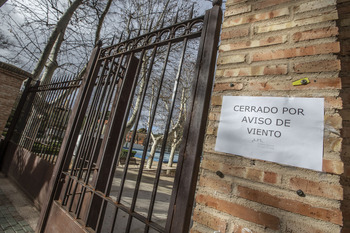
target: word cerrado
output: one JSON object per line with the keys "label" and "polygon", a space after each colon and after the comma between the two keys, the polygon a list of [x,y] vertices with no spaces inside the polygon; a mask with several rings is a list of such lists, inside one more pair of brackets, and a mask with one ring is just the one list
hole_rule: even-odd
{"label": "word cerrado", "polygon": [[[239,105],[235,105],[232,109],[236,112],[261,113],[269,114],[290,115],[304,116],[304,109],[300,108],[294,108],[282,107],[282,108],[263,106],[253,106]],[[244,116],[241,121],[241,123],[245,123],[255,125],[260,125],[284,127],[291,127],[291,119],[282,119],[278,118],[276,119],[272,119],[269,117],[247,116]],[[280,138],[282,135],[281,131],[277,130],[269,129],[264,129],[253,127],[247,127],[248,134],[253,135]]]}
{"label": "word cerrado", "polygon": [[[236,105],[233,108],[234,111],[239,112],[246,112],[265,113],[270,113],[275,114],[279,113],[279,109],[276,107],[266,107],[268,106],[263,107],[259,106],[260,107],[254,106]],[[283,113],[281,114],[299,115],[303,115],[304,117],[304,109],[300,108],[291,108],[283,107],[281,112]]]}

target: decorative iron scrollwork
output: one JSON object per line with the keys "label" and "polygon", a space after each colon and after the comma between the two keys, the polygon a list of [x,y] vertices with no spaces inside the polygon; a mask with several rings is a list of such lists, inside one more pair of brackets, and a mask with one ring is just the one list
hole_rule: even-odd
{"label": "decorative iron scrollwork", "polygon": [[199,37],[203,27],[204,16],[196,18],[186,21],[164,28],[142,35],[133,39],[130,39],[120,43],[101,49],[101,53],[100,60],[119,55],[119,54],[124,53],[132,52],[132,51],[136,52],[143,49],[157,45],[160,46],[166,44],[170,42],[178,42],[190,37],[190,38]]}

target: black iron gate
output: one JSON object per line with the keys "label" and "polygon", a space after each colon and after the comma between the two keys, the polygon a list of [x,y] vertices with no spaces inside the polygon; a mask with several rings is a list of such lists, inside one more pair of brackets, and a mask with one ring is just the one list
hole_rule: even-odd
{"label": "black iron gate", "polygon": [[[50,198],[43,210],[39,225],[40,232],[64,229],[74,222],[78,222],[82,231],[113,232],[187,232],[189,228],[193,201],[204,137],[214,73],[221,22],[222,18],[220,4],[217,4],[202,17],[195,18],[163,28],[106,48],[95,47],[92,55],[69,121],[67,130],[56,163],[50,186]],[[53,206],[71,218],[52,217]],[[175,169],[173,161],[177,162]]]}

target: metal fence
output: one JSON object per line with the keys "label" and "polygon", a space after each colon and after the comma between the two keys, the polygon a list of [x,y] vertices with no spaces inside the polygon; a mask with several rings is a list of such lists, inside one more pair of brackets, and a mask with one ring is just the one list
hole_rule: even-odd
{"label": "metal fence", "polygon": [[33,85],[27,85],[26,89],[23,91],[24,99],[23,107],[19,106],[20,110],[18,120],[15,125],[10,141],[44,159],[53,164],[55,163],[62,143],[64,134],[67,127],[68,120],[71,113],[71,109],[73,105],[81,83],[81,80],[72,75],[73,76],[62,76],[42,83],[38,82]]}
{"label": "metal fence", "polygon": [[[77,219],[83,228],[98,232],[187,232],[189,227],[196,179],[198,172],[211,91],[221,19],[221,6],[215,6],[203,16],[192,18],[192,13],[188,20],[165,27],[105,48],[96,47],[90,59],[87,79],[83,81],[81,93],[78,98],[80,104],[75,106],[66,136],[56,165],[61,164],[54,172],[55,180],[50,190],[51,198],[41,219],[41,233],[46,227],[61,226],[62,219],[49,219],[50,207],[58,204],[68,214]],[[179,156],[175,177],[167,177],[163,163],[166,151],[175,138],[175,131],[180,137],[178,150]],[[144,130],[146,136],[142,144],[141,155],[135,167],[132,159],[137,133]],[[124,167],[118,165],[126,135],[131,135],[127,150]],[[152,164],[152,149],[158,150],[159,156],[157,163]],[[132,125],[128,129],[128,122],[134,118]],[[153,147],[157,142],[159,147]]]}

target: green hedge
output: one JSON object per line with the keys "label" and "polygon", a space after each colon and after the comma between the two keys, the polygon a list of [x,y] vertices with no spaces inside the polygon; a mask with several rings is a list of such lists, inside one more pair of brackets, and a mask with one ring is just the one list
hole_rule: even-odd
{"label": "green hedge", "polygon": [[[120,158],[126,158],[129,150],[125,149],[122,149],[121,153]],[[132,151],[131,155],[129,156],[134,157],[137,152],[138,151]]]}

